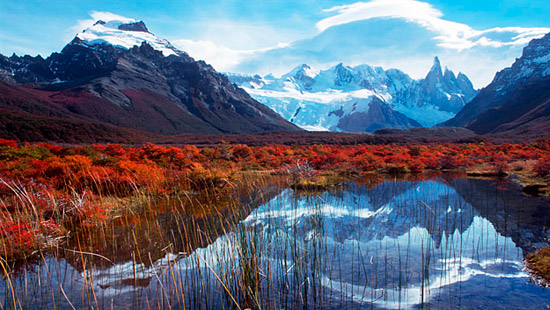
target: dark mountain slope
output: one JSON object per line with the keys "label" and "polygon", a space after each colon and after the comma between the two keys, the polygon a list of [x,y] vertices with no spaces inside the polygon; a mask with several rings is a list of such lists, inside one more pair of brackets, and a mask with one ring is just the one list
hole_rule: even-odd
{"label": "dark mountain slope", "polygon": [[375,97],[369,104],[369,110],[366,112],[356,112],[345,116],[339,120],[338,127],[348,132],[370,132],[384,128],[395,128],[402,129],[416,127],[422,127],[418,122],[390,108],[386,103]]}
{"label": "dark mountain slope", "polygon": [[516,60],[512,66],[497,73],[493,81],[485,88],[452,119],[441,124],[441,126],[452,127],[460,126],[468,128],[479,134],[496,133],[519,134],[528,134],[532,135],[541,134],[550,129],[548,103],[550,99],[550,33],[542,38],[533,40],[524,49],[522,57]]}
{"label": "dark mountain slope", "polygon": [[[1,84],[0,106],[7,109],[19,110],[38,115],[92,121],[97,121],[158,134],[202,133],[207,134],[232,133],[251,133],[274,130],[300,130],[268,108],[253,99],[245,92],[231,83],[227,78],[202,61],[196,62],[185,53],[174,48],[168,42],[149,33],[144,23],[125,23],[99,22],[81,33],[59,53],[54,53],[48,58],[24,56],[0,57],[0,80],[16,86]],[[139,46],[127,47],[111,44],[113,34],[120,40],[130,38],[147,38]],[[90,33],[104,36],[104,40],[90,39]]]}
{"label": "dark mountain slope", "polygon": [[120,143],[124,144],[143,143],[146,141],[152,141],[158,140],[162,137],[130,129],[118,127],[109,124],[53,117],[40,116],[20,111],[9,110],[0,108],[0,138],[31,142],[48,142],[78,144],[85,143]]}
{"label": "dark mountain slope", "polygon": [[478,133],[491,133],[518,132],[527,133],[533,131],[550,132],[550,75],[539,80],[527,83],[520,86],[511,93],[502,106],[488,109],[480,114],[477,118],[469,123],[467,128]]}

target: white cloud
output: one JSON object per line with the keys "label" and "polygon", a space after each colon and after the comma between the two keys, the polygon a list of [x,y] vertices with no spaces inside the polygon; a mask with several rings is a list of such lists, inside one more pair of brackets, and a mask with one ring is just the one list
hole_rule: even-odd
{"label": "white cloud", "polygon": [[94,21],[103,20],[101,21],[107,22],[115,20],[120,21],[127,23],[133,22],[137,21],[135,19],[129,18],[116,14],[110,12],[98,11],[93,11],[90,15]]}
{"label": "white cloud", "polygon": [[249,56],[256,52],[253,50],[237,50],[229,48],[225,46],[219,45],[209,41],[196,41],[184,39],[180,39],[172,42],[175,47],[186,52],[197,60],[205,60],[217,70],[224,71],[239,63]]}
{"label": "white cloud", "polygon": [[321,32],[331,27],[356,21],[380,17],[397,17],[414,19],[420,16],[424,18],[438,18],[443,15],[440,11],[432,7],[430,4],[412,0],[375,0],[368,2],[358,2],[353,4],[338,6],[324,10],[324,12],[337,12],[338,14],[334,16],[326,18],[318,22],[316,26]]}
{"label": "white cloud", "polygon": [[136,22],[136,19],[129,18],[116,14],[110,12],[100,11],[93,11],[89,14],[91,18],[82,20],[78,20],[76,25],[75,25],[70,28],[72,33],[79,33],[83,30],[93,25],[96,21],[101,20],[107,22],[115,20],[120,21],[127,23]]}
{"label": "white cloud", "polygon": [[[316,24],[317,28],[322,31],[332,27],[357,21],[378,18],[400,18],[418,24],[435,33],[434,39],[440,47],[456,50],[470,49],[477,46],[496,47],[522,45],[549,32],[550,28],[527,28],[517,27],[495,28],[480,31],[474,29],[467,25],[442,19],[443,13],[427,3],[415,0],[374,0],[367,2],[359,2],[348,5],[338,6],[325,10],[325,12],[335,12],[336,15],[323,19]],[[495,39],[490,37],[496,34],[509,34],[505,38]]]}
{"label": "white cloud", "polygon": [[197,41],[185,39],[179,39],[171,42],[175,47],[186,52],[191,56],[197,60],[204,60],[214,67],[217,71],[229,71],[243,61],[254,55],[277,48],[284,48],[289,44],[283,43],[279,43],[278,46],[265,48],[245,50],[233,49],[223,45],[219,45],[210,41]]}

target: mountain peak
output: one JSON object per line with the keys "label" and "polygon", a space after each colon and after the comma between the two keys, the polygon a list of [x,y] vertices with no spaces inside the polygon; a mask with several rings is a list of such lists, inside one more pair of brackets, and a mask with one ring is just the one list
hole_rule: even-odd
{"label": "mountain peak", "polygon": [[309,65],[305,64],[300,64],[295,67],[288,73],[286,75],[292,74],[292,75],[297,73],[298,72],[304,71],[312,68]]}
{"label": "mountain peak", "polygon": [[303,64],[298,66],[293,70],[290,72],[294,73],[294,76],[300,75],[298,76],[305,76],[311,78],[313,78],[319,73],[310,67],[310,66],[306,64]]}
{"label": "mountain peak", "polygon": [[167,40],[157,37],[149,31],[144,22],[128,18],[120,18],[106,21],[102,20],[98,20],[91,26],[85,29],[75,37],[72,44],[80,44],[90,46],[106,44],[125,49],[130,49],[136,46],[140,47],[143,42],[147,43],[154,49],[162,52],[164,56],[175,55],[180,55],[184,53],[172,46]]}
{"label": "mountain peak", "polygon": [[540,57],[548,54],[548,52],[550,48],[550,33],[547,33],[546,35],[538,39],[533,39],[535,40],[530,41],[528,45],[524,47],[522,57],[527,58],[531,58]]}
{"label": "mountain peak", "polygon": [[282,78],[292,80],[299,84],[303,88],[308,90],[312,87],[315,82],[315,78],[319,73],[306,64],[302,64],[297,66],[288,73],[282,76]]}
{"label": "mountain peak", "polygon": [[92,27],[95,26],[103,26],[103,27],[115,29],[127,31],[132,31],[145,32],[149,33],[148,29],[143,21],[127,20],[121,21],[123,20],[113,20],[106,22],[102,20],[99,20],[94,23]]}
{"label": "mountain peak", "polygon": [[150,33],[144,22],[142,21],[138,21],[140,22],[135,22],[123,24],[119,25],[118,28],[119,30],[132,31],[137,31]]}
{"label": "mountain peak", "polygon": [[445,67],[444,75],[444,79],[449,80],[456,80],[456,76],[455,76],[454,72],[447,67]]}
{"label": "mountain peak", "polygon": [[339,63],[335,66],[335,68],[340,70],[343,69],[347,69],[347,66],[346,66],[341,62]]}
{"label": "mountain peak", "polygon": [[550,76],[550,32],[541,38],[531,40],[528,45],[524,47],[523,52],[521,57],[516,59],[512,66],[497,72],[491,84],[503,90],[498,93],[505,96],[506,92],[504,89],[514,85],[521,81],[523,83],[530,79],[536,79]]}
{"label": "mountain peak", "polygon": [[[546,34],[543,38],[531,40],[524,49],[521,57],[516,59],[512,66],[499,71],[491,83],[487,86],[452,119],[444,123],[443,126],[460,126],[465,127],[479,134],[508,132],[507,134],[517,133],[525,135],[535,133],[539,135],[543,132],[548,132],[549,125],[548,116],[548,98],[550,98],[550,34]],[[459,74],[459,81],[469,82]]]}
{"label": "mountain peak", "polygon": [[438,83],[440,83],[444,76],[442,71],[441,64],[438,57],[436,55],[434,58],[433,64],[430,70],[424,80],[424,84],[429,85],[429,88],[433,88],[437,86]]}
{"label": "mountain peak", "polygon": [[441,64],[439,59],[438,56],[435,56],[434,58],[432,67],[430,71],[433,71],[442,72]]}

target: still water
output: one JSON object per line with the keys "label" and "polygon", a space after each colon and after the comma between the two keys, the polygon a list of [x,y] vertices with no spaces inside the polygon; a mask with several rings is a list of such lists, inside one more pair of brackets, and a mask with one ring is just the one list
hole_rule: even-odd
{"label": "still water", "polygon": [[537,247],[550,245],[550,207],[548,201],[524,196],[518,188],[504,181],[445,177],[439,176],[420,180],[361,180],[324,192],[300,192],[270,183],[264,183],[236,199],[223,200],[217,209],[198,206],[206,211],[198,214],[175,208],[139,218],[126,218],[105,227],[74,235],[56,252],[17,268],[17,272],[1,282],[0,301],[4,309],[241,309],[250,308],[275,309],[549,309],[550,291],[533,283],[521,260]]}

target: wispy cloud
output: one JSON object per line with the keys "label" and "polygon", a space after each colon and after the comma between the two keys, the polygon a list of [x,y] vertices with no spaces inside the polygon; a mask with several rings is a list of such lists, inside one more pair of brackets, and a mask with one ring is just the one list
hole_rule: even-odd
{"label": "wispy cloud", "polygon": [[89,14],[91,18],[77,21],[77,24],[71,27],[72,32],[78,33],[87,28],[93,25],[96,21],[101,20],[105,22],[116,20],[121,21],[126,23],[135,22],[136,20],[131,18],[125,17],[114,13],[102,11],[93,11]]}
{"label": "wispy cloud", "polygon": [[337,14],[319,21],[316,25],[319,30],[323,31],[331,27],[356,21],[380,17],[397,17],[411,19],[421,18],[424,19],[437,19],[443,16],[441,12],[427,3],[411,0],[376,0],[368,2],[359,2],[348,5],[337,6],[324,10],[324,12],[336,12]]}
{"label": "wispy cloud", "polygon": [[443,19],[443,13],[428,3],[415,0],[375,0],[366,2],[359,2],[348,5],[338,6],[325,10],[325,12],[333,12],[337,14],[319,21],[316,25],[320,32],[332,27],[357,21],[379,18],[400,18],[418,24],[435,33],[434,39],[440,47],[457,50],[469,49],[477,46],[492,47],[498,47],[518,45],[523,45],[533,39],[541,36],[549,32],[550,28],[529,28],[515,27],[493,28],[485,30],[476,30],[468,25]]}
{"label": "wispy cloud", "polygon": [[232,49],[226,46],[216,44],[210,41],[195,41],[186,39],[172,40],[172,44],[177,48],[186,52],[197,60],[205,60],[217,70],[222,71],[226,71],[237,65],[243,61],[257,54],[278,48],[284,48],[287,44],[281,43],[274,47],[270,47],[266,48],[245,50],[237,49]]}

